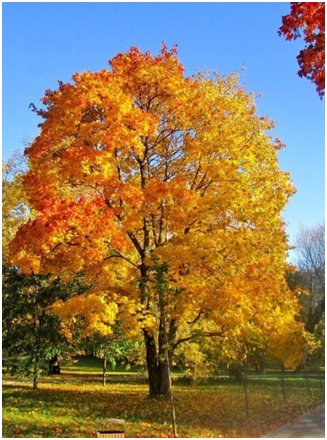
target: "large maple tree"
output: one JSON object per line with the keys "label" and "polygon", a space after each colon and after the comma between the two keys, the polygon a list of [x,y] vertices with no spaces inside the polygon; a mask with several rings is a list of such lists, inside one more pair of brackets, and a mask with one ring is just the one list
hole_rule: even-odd
{"label": "large maple tree", "polygon": [[287,40],[297,39],[301,37],[301,32],[303,32],[304,40],[306,44],[305,48],[301,50],[297,58],[300,69],[298,73],[300,77],[305,77],[312,81],[316,86],[317,92],[321,99],[324,95],[325,85],[325,2],[291,2],[291,13],[282,17],[282,25],[279,29],[279,35],[284,35]]}
{"label": "large maple tree", "polygon": [[284,277],[288,245],[280,213],[294,191],[289,175],[279,169],[277,155],[283,144],[271,135],[273,123],[268,117],[257,117],[254,97],[239,86],[237,73],[227,76],[205,73],[186,78],[175,48],[169,51],[164,44],[157,57],[133,47],[127,53],[119,54],[110,61],[111,70],[74,74],[72,83],[60,83],[56,91],[47,91],[43,99],[44,108],[35,110],[44,120],[40,125],[40,134],[26,150],[30,171],[24,176],[24,186],[30,204],[38,215],[19,230],[11,245],[11,260],[27,272],[73,275],[82,271],[91,287],[85,297],[79,297],[68,304],[71,314],[102,314],[98,324],[90,317],[89,323],[110,328],[116,315],[129,332],[142,332],[145,343],[150,395],[165,393],[167,389],[166,347],[171,355],[184,342],[211,336],[223,338],[226,343],[236,337],[240,340],[248,336],[259,345],[276,347],[276,353],[289,362],[295,362],[299,351],[301,327],[294,319],[297,309],[296,299],[287,288]]}

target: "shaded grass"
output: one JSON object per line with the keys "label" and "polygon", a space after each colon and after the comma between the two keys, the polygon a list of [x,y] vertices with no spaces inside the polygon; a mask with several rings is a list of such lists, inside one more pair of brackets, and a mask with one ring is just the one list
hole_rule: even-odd
{"label": "shaded grass", "polygon": [[[41,384],[39,390],[34,392],[29,384],[21,383],[3,385],[3,438],[27,437],[36,438],[89,438],[96,437],[96,424],[99,419],[108,418],[120,418],[126,421],[126,437],[172,437],[169,401],[162,398],[156,399],[149,399],[147,385],[134,380],[122,383],[109,382],[105,388],[98,382],[92,379],[75,381],[68,381],[64,378],[56,382],[50,381]],[[280,378],[270,378],[266,380],[260,379],[250,380],[248,388],[249,398],[250,419],[246,420],[243,385],[226,380],[219,380],[214,382],[195,385],[175,381],[173,388],[175,400],[179,436],[188,438],[209,437],[217,438],[232,437],[259,437],[317,406],[324,401],[324,389],[320,387],[319,380],[310,380],[310,395],[308,392],[306,378],[286,379],[286,389],[287,403],[283,400]]]}
{"label": "shaded grass", "polygon": [[[103,369],[103,360],[99,358],[93,357],[81,356],[77,356],[72,363],[67,363],[63,362],[61,368],[61,372],[64,374],[91,375],[102,375]],[[113,370],[112,366],[108,361],[106,370],[109,375],[117,375],[125,374],[123,375],[140,374],[145,371],[141,368],[136,366],[129,366],[118,363]]]}

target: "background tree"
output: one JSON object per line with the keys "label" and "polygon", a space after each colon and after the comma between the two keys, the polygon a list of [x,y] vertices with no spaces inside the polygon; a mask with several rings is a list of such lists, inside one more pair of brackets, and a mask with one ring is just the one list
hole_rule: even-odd
{"label": "background tree", "polygon": [[311,336],[308,341],[305,362],[308,363],[321,365],[324,361],[325,331],[325,224],[323,222],[312,228],[302,225],[296,239],[296,249],[297,257],[296,266],[293,271],[289,271],[287,276],[289,285],[291,289],[298,293],[300,302],[302,307],[301,312],[301,320],[304,322],[306,330]]}
{"label": "background tree", "polygon": [[305,48],[301,50],[297,58],[300,69],[298,73],[300,77],[306,77],[316,85],[316,89],[321,99],[324,95],[325,85],[325,2],[291,2],[291,12],[287,15],[282,17],[282,25],[278,30],[279,35],[284,35],[287,40],[297,39],[301,37],[301,29],[304,35],[304,40],[306,44]]}
{"label": "background tree", "polygon": [[[21,225],[32,215],[22,184],[23,175],[26,170],[26,160],[20,153],[15,153],[8,161],[3,161],[2,190],[3,207],[2,212],[2,232],[3,236],[2,247],[2,324],[3,334],[2,345],[6,355],[12,357],[19,357],[21,368],[16,371],[26,375],[33,375],[33,387],[37,389],[39,373],[49,370],[49,362],[55,356],[61,353],[70,353],[73,348],[68,346],[67,341],[60,332],[61,328],[59,318],[53,314],[49,313],[51,305],[59,299],[66,300],[73,294],[77,295],[82,292],[84,288],[78,278],[69,283],[62,283],[60,279],[45,275],[23,274],[19,268],[8,264],[8,245]],[[19,365],[16,361],[13,366]]]}
{"label": "background tree", "polygon": [[[26,272],[64,274],[68,277],[82,271],[92,288],[78,301],[80,312],[96,296],[97,312],[110,316],[109,328],[115,315],[128,327],[143,334],[151,395],[168,392],[164,386],[166,363],[162,356],[167,345],[165,333],[172,353],[183,343],[202,337],[219,337],[230,338],[253,331],[271,333],[277,319],[280,326],[279,344],[284,344],[282,329],[292,321],[300,338],[301,326],[293,318],[298,312],[296,298],[288,291],[284,276],[288,244],[280,214],[294,190],[288,175],[279,169],[277,154],[284,145],[270,134],[274,124],[268,117],[257,117],[253,94],[247,94],[238,83],[238,75],[200,74],[186,79],[174,48],[169,52],[164,45],[160,54],[154,57],[134,47],[110,60],[111,70],[73,75],[73,83],[60,84],[56,91],[47,91],[43,99],[44,109],[33,108],[43,119],[40,134],[26,151],[30,171],[24,176],[24,187],[30,204],[36,212],[36,218],[20,228],[11,245],[11,261]],[[156,267],[165,267],[165,290],[164,299],[156,287]]]}
{"label": "background tree", "polygon": [[23,357],[21,373],[25,375],[33,375],[33,389],[38,388],[38,378],[41,372],[49,372],[49,361],[56,355],[69,352],[73,349],[67,345],[67,341],[60,332],[60,322],[58,317],[53,314],[49,313],[49,308],[58,298],[66,299],[73,290],[75,294],[79,287],[76,282],[62,284],[59,279],[51,279],[47,276],[22,274],[16,267],[3,265],[3,281],[2,290],[3,294],[2,307],[3,320],[2,325],[3,332],[2,347],[10,357]]}
{"label": "background tree", "polygon": [[300,293],[300,298],[302,306],[301,317],[305,324],[307,332],[313,333],[316,325],[322,320],[325,309],[325,226],[324,222],[312,228],[302,225],[296,239],[296,250],[297,258],[295,271],[289,274],[291,289],[301,288],[306,293]]}
{"label": "background tree", "polygon": [[2,258],[8,258],[8,244],[14,237],[19,227],[20,226],[27,221],[29,213],[26,196],[23,187],[22,182],[24,170],[26,171],[26,158],[19,152],[15,152],[11,158],[7,161],[3,160],[2,163]]}

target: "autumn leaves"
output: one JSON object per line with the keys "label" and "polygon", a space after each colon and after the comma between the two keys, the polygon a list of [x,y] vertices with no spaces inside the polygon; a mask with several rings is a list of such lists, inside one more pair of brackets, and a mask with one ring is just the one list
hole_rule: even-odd
{"label": "autumn leaves", "polygon": [[297,74],[301,77],[306,77],[316,85],[316,90],[320,98],[324,97],[325,85],[325,2],[291,2],[291,10],[289,14],[282,17],[282,25],[279,30],[279,35],[284,35],[287,40],[296,39],[300,37],[302,32],[306,44],[304,49],[300,51],[297,60],[300,68]]}
{"label": "autumn leaves", "polygon": [[[143,331],[147,346],[152,348],[147,354],[148,370],[159,367],[163,341],[160,324],[164,321],[176,330],[170,334],[169,346],[174,347],[179,340],[197,340],[202,336],[223,334],[231,339],[237,337],[242,346],[249,336],[252,343],[266,349],[276,326],[292,325],[294,336],[301,334],[301,326],[293,320],[298,308],[294,298],[288,292],[284,278],[286,250],[288,246],[280,214],[293,191],[289,176],[279,169],[277,157],[280,142],[267,133],[273,128],[273,121],[256,116],[254,98],[239,86],[237,74],[224,78],[217,74],[200,74],[186,79],[174,47],[170,52],[164,45],[161,53],[155,57],[134,47],[110,61],[111,69],[74,75],[72,84],[60,84],[56,91],[47,91],[43,102],[46,108],[38,113],[44,118],[39,135],[26,151],[30,168],[24,178],[24,186],[34,218],[19,230],[11,246],[11,261],[25,271],[71,275],[82,272],[92,286],[89,292],[75,300],[76,313],[84,314],[91,295],[97,295],[96,304],[106,301],[116,302],[110,313],[121,316],[120,297],[128,298],[129,317],[124,307],[123,320],[130,328],[132,322],[146,322]],[[160,302],[151,279],[153,267],[168,266],[164,308]],[[102,333],[104,328],[100,318],[91,331]]]}

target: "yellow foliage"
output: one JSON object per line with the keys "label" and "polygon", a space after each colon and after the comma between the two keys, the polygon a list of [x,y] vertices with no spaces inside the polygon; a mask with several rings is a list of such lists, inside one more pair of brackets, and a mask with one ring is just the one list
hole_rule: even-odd
{"label": "yellow foliage", "polygon": [[24,160],[21,154],[16,151],[8,161],[3,160],[2,163],[2,248],[3,256],[8,257],[8,247],[9,243],[14,237],[18,229],[28,218],[28,209],[26,196],[22,184]]}
{"label": "yellow foliage", "polygon": [[[20,228],[11,245],[11,261],[26,271],[60,274],[84,273],[93,288],[85,296],[69,300],[62,309],[63,316],[82,315],[86,321],[86,331],[108,332],[118,313],[131,330],[142,329],[149,337],[156,338],[164,315],[174,330],[170,335],[173,343],[205,332],[246,338],[249,333],[256,333],[259,339],[268,334],[275,351],[301,330],[294,320],[297,310],[296,300],[286,291],[284,276],[288,245],[281,213],[294,190],[289,174],[278,167],[278,152],[284,145],[272,137],[273,121],[257,115],[254,97],[239,86],[237,73],[224,77],[216,73],[205,72],[187,78],[174,50],[168,51],[164,45],[160,54],[154,57],[134,47],[110,60],[111,70],[74,74],[72,83],[62,84],[54,91],[47,91],[42,101],[47,109],[37,112],[44,118],[40,133],[26,151],[29,161],[29,171],[24,177],[24,188],[31,206],[37,213],[36,218]],[[150,273],[159,264],[168,265],[164,299],[159,297]],[[289,348],[295,352],[299,347],[295,344]]]}
{"label": "yellow foliage", "polygon": [[51,308],[52,311],[60,317],[63,324],[63,333],[70,339],[72,335],[69,328],[69,323],[73,321],[76,316],[84,317],[83,337],[94,334],[98,334],[102,336],[108,336],[112,335],[112,326],[115,322],[118,310],[116,302],[106,296],[91,294],[86,293],[72,298],[68,300],[64,303],[61,301],[56,302]]}

